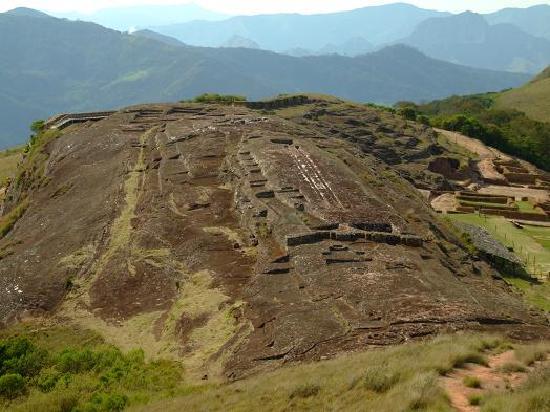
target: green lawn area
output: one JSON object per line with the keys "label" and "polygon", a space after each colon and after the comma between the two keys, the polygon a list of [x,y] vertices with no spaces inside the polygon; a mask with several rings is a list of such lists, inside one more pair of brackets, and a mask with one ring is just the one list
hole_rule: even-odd
{"label": "green lawn area", "polygon": [[[505,218],[493,216],[481,216],[477,214],[463,214],[461,215],[447,215],[453,220],[476,225],[484,228],[504,245],[513,247],[516,254],[525,263],[527,272],[533,275],[542,277],[550,272],[550,227],[526,226],[522,229],[518,229]],[[525,298],[529,303],[550,312],[550,284],[548,278],[540,283],[532,282],[522,279],[506,277],[507,282],[524,292]]]}
{"label": "green lawn area", "polygon": [[525,300],[532,305],[544,310],[550,313],[550,283],[547,281],[543,283],[532,283],[527,280],[515,277],[505,276],[504,277],[507,282],[523,292]]}
{"label": "green lawn area", "polygon": [[[517,228],[505,218],[496,216],[481,216],[477,214],[449,215],[451,219],[480,226],[484,228],[498,240],[505,245],[513,247],[515,252],[524,262],[529,264],[528,272],[532,273],[548,273],[550,270],[550,228],[531,226],[527,226],[522,230]],[[533,264],[536,266],[533,272]]]}
{"label": "green lawn area", "polygon": [[535,213],[542,213],[541,211],[534,208],[532,203],[528,201],[520,201],[515,203],[518,205],[519,209],[520,212]]}

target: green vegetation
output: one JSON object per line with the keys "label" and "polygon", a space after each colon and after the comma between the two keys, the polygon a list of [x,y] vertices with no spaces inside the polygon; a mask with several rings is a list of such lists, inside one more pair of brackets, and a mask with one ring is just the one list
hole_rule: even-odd
{"label": "green vegetation", "polygon": [[507,374],[522,372],[526,372],[526,367],[523,365],[517,362],[509,362],[500,366],[499,370]]}
{"label": "green vegetation", "polygon": [[516,348],[515,353],[517,360],[527,366],[532,366],[536,362],[540,362],[545,361],[550,351],[550,344],[546,343],[534,343],[536,344],[527,345]]}
{"label": "green vegetation", "polygon": [[[451,411],[449,400],[440,385],[439,377],[468,363],[486,363],[486,354],[497,353],[511,346],[499,337],[465,333],[438,337],[432,340],[393,347],[340,355],[327,361],[293,365],[254,375],[243,380],[227,384],[189,384],[186,379],[186,372],[180,363],[172,361],[145,361],[142,349],[135,349],[123,354],[117,347],[106,344],[96,332],[76,327],[26,323],[0,331],[0,406],[11,411],[31,411],[35,410],[99,412],[104,411],[119,411],[125,409],[149,411],[207,410],[214,411],[257,409],[259,398],[262,402],[262,410],[270,411],[289,410],[373,410],[382,411],[428,410]],[[550,348],[543,344],[529,346],[519,345],[515,348],[522,361],[543,360]],[[543,383],[531,382],[529,388],[519,390],[530,398],[530,391],[538,393],[544,389]],[[509,394],[491,395],[490,402],[498,402]]]}
{"label": "green vegetation", "polygon": [[[156,398],[172,395],[176,387],[183,389],[181,366],[175,362],[161,361],[145,362],[143,351],[139,350],[123,353],[115,347],[103,343],[92,332],[54,328],[38,332],[26,330],[0,340],[0,405],[15,411],[47,410],[56,411],[119,411],[134,403],[144,403]],[[83,341],[75,342],[79,336],[87,338]],[[68,343],[63,342],[65,336],[70,336]]]}
{"label": "green vegetation", "polygon": [[232,95],[223,95],[215,93],[206,93],[198,96],[191,100],[191,102],[198,103],[209,103],[230,104],[238,102],[246,102],[247,100],[246,96]]}
{"label": "green vegetation", "polygon": [[[0,38],[14,40],[3,44],[2,54],[4,65],[0,66],[2,97],[0,101],[0,147],[13,145],[23,140],[26,132],[23,126],[35,118],[42,118],[53,113],[106,109],[150,101],[172,101],[190,98],[205,91],[236,92],[257,99],[285,90],[317,90],[362,102],[371,101],[393,103],[400,98],[424,101],[470,90],[500,90],[527,80],[524,74],[485,71],[433,60],[406,46],[393,46],[357,60],[342,59],[338,56],[289,58],[266,51],[245,49],[198,47],[165,44],[143,36],[131,35],[84,22],[77,22],[43,16],[39,18],[2,13],[0,17]],[[367,76],[361,75],[366,64],[373,68]],[[48,84],[48,87],[36,87],[35,84]]]}
{"label": "green vegetation", "polygon": [[457,214],[455,215],[447,215],[449,219],[479,226],[486,230],[505,246],[513,248],[515,254],[522,259],[525,263],[527,271],[532,274],[545,275],[550,269],[550,228],[524,225],[524,229],[518,229],[513,224],[503,217],[474,214]]}
{"label": "green vegetation", "polygon": [[4,151],[0,151],[0,189],[7,186],[9,180],[13,178],[16,174],[17,166],[21,158],[22,147],[16,147],[18,148],[8,149]]}
{"label": "green vegetation", "polygon": [[396,105],[398,112],[406,113],[406,118],[417,121],[420,116],[428,116],[430,125],[446,130],[458,132],[470,137],[477,138],[486,144],[502,151],[522,158],[531,162],[539,167],[548,171],[550,167],[550,124],[532,119],[526,113],[519,111],[512,106],[508,107],[496,103],[500,95],[493,93],[488,94],[465,96],[453,96],[444,100],[436,101],[427,104],[419,105],[409,102],[401,102]]}
{"label": "green vegetation", "polygon": [[469,404],[473,406],[478,406],[481,404],[482,400],[483,399],[481,395],[477,394],[473,394],[468,397]]}
{"label": "green vegetation", "polygon": [[29,141],[23,150],[26,155],[18,171],[19,172],[15,180],[16,187],[20,189],[22,194],[26,195],[30,189],[39,187],[45,182],[44,171],[45,165],[49,155],[45,149],[50,142],[61,136],[61,132],[57,130],[44,130],[44,121],[36,121],[30,127],[33,132],[29,139]]}
{"label": "green vegetation", "polygon": [[262,410],[270,411],[291,410],[356,410],[391,411],[426,410],[451,411],[448,399],[439,384],[439,376],[448,372],[456,365],[463,365],[470,360],[483,362],[485,350],[495,350],[503,343],[500,339],[466,334],[458,334],[439,338],[421,343],[413,343],[390,348],[343,355],[327,361],[288,366],[227,385],[212,387],[202,392],[155,402],[138,410],[157,411],[202,410],[256,410],[258,399],[262,399]]}
{"label": "green vegetation", "polygon": [[[446,216],[451,221],[458,221],[482,227],[505,246],[511,247],[516,255],[523,260],[527,273],[544,278],[550,270],[550,228],[525,225],[523,229],[519,229],[506,219],[501,217],[475,214],[457,214]],[[531,304],[546,311],[550,311],[550,282],[546,279],[538,280],[534,278],[520,278],[506,274],[502,274],[505,280],[523,293],[526,301]]]}
{"label": "green vegetation", "polygon": [[527,382],[519,388],[511,392],[503,394],[489,394],[483,398],[482,412],[521,412],[544,411],[550,410],[550,368],[542,368],[528,377]]}
{"label": "green vegetation", "polygon": [[[21,164],[16,173],[12,169],[11,174],[17,174],[14,183],[19,192],[19,199],[7,199],[13,202],[19,202],[5,215],[0,217],[0,239],[11,231],[17,222],[23,215],[29,206],[29,202],[27,196],[29,191],[33,188],[39,187],[46,181],[44,175],[44,168],[49,155],[44,150],[47,144],[61,135],[60,131],[54,130],[44,130],[44,121],[36,121],[29,127],[33,133],[30,137],[28,144],[22,149],[25,155]],[[2,158],[0,158],[0,164],[2,164]]]}
{"label": "green vegetation", "polygon": [[546,71],[542,73],[533,81],[519,88],[506,91],[498,95],[495,100],[495,105],[497,108],[510,109],[515,109],[526,113],[531,118],[538,121],[550,123],[550,78],[548,74],[550,70],[546,68]]}
{"label": "green vegetation", "polygon": [[465,376],[463,379],[463,383],[466,387],[471,388],[481,388],[481,382],[479,378],[474,376]]}
{"label": "green vegetation", "polygon": [[528,201],[518,201],[514,203],[517,205],[520,212],[535,213],[543,213],[543,212],[537,209],[535,209],[532,203]]}
{"label": "green vegetation", "polygon": [[0,216],[0,239],[7,235],[13,228],[17,222],[23,215],[27,209],[29,204],[28,199],[24,199],[21,203],[8,213],[4,216]]}

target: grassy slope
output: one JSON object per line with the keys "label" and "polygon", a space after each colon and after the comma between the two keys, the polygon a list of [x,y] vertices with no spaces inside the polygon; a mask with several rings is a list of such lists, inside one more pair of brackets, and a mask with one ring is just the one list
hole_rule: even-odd
{"label": "grassy slope", "polygon": [[[527,226],[522,230],[517,229],[505,218],[493,216],[480,217],[476,214],[464,214],[462,215],[447,215],[452,219],[482,227],[502,243],[507,246],[513,246],[516,254],[524,261],[528,272],[533,274],[548,273],[550,269],[550,228]],[[541,283],[530,282],[526,280],[512,277],[505,277],[508,282],[523,292],[527,302],[544,310],[550,311],[550,283],[546,281]]]}
{"label": "grassy slope", "polygon": [[504,92],[498,95],[495,100],[497,108],[507,108],[514,109],[525,112],[530,118],[543,122],[550,122],[550,77],[546,77],[529,83],[522,87]]}
{"label": "grassy slope", "polygon": [[18,163],[21,158],[21,148],[15,148],[4,151],[0,151],[0,189],[4,186],[4,182],[9,178],[13,178],[16,172]]}
{"label": "grassy slope", "polygon": [[[302,410],[399,411],[452,411],[448,399],[439,384],[439,376],[454,367],[459,367],[466,362],[483,363],[485,358],[484,348],[498,346],[501,342],[472,335],[460,335],[441,337],[429,342],[407,344],[402,346],[345,355],[328,361],[285,367],[269,373],[252,377],[241,382],[210,389],[202,393],[160,401],[136,410],[159,411],[163,412],[184,410],[205,411],[242,411],[257,410],[259,405],[265,411]],[[538,384],[538,390],[548,390],[548,381]],[[517,411],[526,410],[519,407]]]}
{"label": "grassy slope", "polygon": [[[102,337],[91,331],[63,326],[26,323],[0,332],[0,347],[3,339],[15,336],[26,337],[47,354],[45,358],[28,357],[23,365],[40,364],[39,369],[27,375],[24,392],[11,401],[0,397],[0,408],[13,411],[66,410],[98,411],[114,410],[123,405],[133,410],[156,411],[178,411],[182,410],[205,411],[245,411],[261,409],[267,411],[298,410],[363,410],[390,411],[422,410],[452,411],[448,400],[440,385],[439,376],[468,362],[485,363],[487,354],[509,347],[508,343],[499,338],[477,334],[459,333],[452,336],[442,336],[429,341],[342,355],[327,361],[290,365],[271,372],[255,375],[238,382],[219,385],[210,384],[192,385],[186,382],[184,370],[179,363],[168,361],[145,362],[138,351],[123,354],[113,347],[104,345]],[[549,352],[550,346],[517,345],[516,350],[526,362],[536,354]],[[536,393],[549,390],[547,380],[536,383]],[[530,394],[520,390],[510,396],[521,396],[525,403]],[[495,396],[492,402],[499,402],[500,396]]]}

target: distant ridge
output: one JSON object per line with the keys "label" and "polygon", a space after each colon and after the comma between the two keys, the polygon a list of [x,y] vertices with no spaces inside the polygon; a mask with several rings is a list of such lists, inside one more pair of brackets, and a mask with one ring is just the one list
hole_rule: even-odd
{"label": "distant ridge", "polygon": [[142,37],[162,42],[163,43],[174,46],[186,46],[186,44],[178,40],[168,36],[163,35],[148,29],[139,30],[128,33],[133,36]]}
{"label": "distant ridge", "polygon": [[239,16],[220,21],[195,21],[178,24],[149,27],[162,34],[174,37],[191,45],[213,47],[219,47],[230,37],[236,35],[247,38],[259,44],[262,48],[279,52],[285,52],[293,49],[320,50],[328,45],[337,45],[344,44],[352,39],[362,38],[376,46],[381,46],[409,35],[419,23],[427,18],[445,16],[450,14],[421,8],[406,3],[397,3],[379,6],[371,6],[343,12],[311,15],[281,14],[246,16]]}
{"label": "distant ridge", "polygon": [[0,55],[4,57],[0,69],[0,146],[12,146],[25,140],[28,135],[28,125],[34,120],[48,117],[54,113],[104,110],[142,102],[178,101],[207,92],[244,95],[253,100],[284,93],[315,93],[330,94],[357,101],[391,104],[402,100],[425,101],[443,98],[452,94],[466,94],[505,89],[526,83],[529,79],[527,75],[474,69],[433,59],[408,46],[397,46],[353,58],[332,55],[297,58],[262,50],[242,48],[207,48],[167,44],[167,38],[156,38],[150,31],[134,35],[104,28],[96,24],[53,18],[37,18],[0,13],[0,38],[10,41],[0,41]]}
{"label": "distant ridge", "polygon": [[38,17],[45,18],[50,17],[49,15],[35,9],[24,7],[19,7],[10,10],[6,12],[6,14],[15,15],[13,16],[34,17]]}
{"label": "distant ridge", "polygon": [[550,41],[550,5],[546,4],[541,4],[525,8],[506,8],[491,14],[485,15],[486,20],[491,24],[509,23],[515,25],[524,31],[534,36],[545,38]]}
{"label": "distant ridge", "polygon": [[495,70],[503,70],[517,72],[538,73],[550,63],[550,40],[531,35],[511,23],[505,23],[490,25],[482,15],[470,12],[457,15],[429,19],[419,24],[411,36],[403,40],[404,43],[414,46],[431,57],[469,66]]}
{"label": "distant ridge", "polygon": [[533,79],[533,82],[537,82],[540,81],[550,78],[550,66],[547,67],[547,68]]}

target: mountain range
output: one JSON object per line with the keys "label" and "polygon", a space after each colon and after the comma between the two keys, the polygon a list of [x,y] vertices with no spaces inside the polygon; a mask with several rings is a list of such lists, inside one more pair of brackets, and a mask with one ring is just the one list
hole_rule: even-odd
{"label": "mountain range", "polygon": [[52,14],[56,17],[93,22],[109,28],[124,31],[135,29],[143,29],[151,26],[162,25],[166,25],[197,20],[210,21],[226,19],[228,16],[205,9],[195,4],[191,4],[173,5],[144,5],[136,6],[116,7],[101,9],[91,13],[58,13]]}
{"label": "mountain range", "polygon": [[516,86],[528,81],[528,75],[473,69],[432,59],[407,46],[394,46],[359,57],[325,56],[297,58],[266,51],[243,48],[205,48],[174,44],[147,36],[122,33],[95,24],[55,18],[36,12],[17,10],[0,15],[0,54],[4,57],[0,63],[0,116],[2,147],[24,142],[27,137],[27,127],[34,120],[59,112],[115,108],[141,102],[177,101],[206,92],[226,93],[247,95],[251,99],[258,99],[278,94],[310,91],[331,94],[359,101],[391,104],[400,100],[427,101],[451,95],[497,90]]}
{"label": "mountain range", "polygon": [[412,34],[401,42],[415,47],[431,57],[470,66],[498,70],[535,73],[539,72],[550,63],[550,40],[529,34],[517,26],[511,23],[500,23],[492,25],[481,15],[469,12],[462,14],[429,19],[419,24]]}
{"label": "mountain range", "polygon": [[429,56],[455,63],[474,67],[535,74],[550,64],[550,5],[543,5],[522,9],[505,9],[495,13],[484,15],[468,12],[457,15],[419,8],[410,4],[397,3],[388,5],[369,7],[338,13],[315,15],[282,14],[276,15],[238,16],[219,21],[194,21],[153,27],[149,26],[152,30],[195,46],[219,47],[224,45],[235,35],[249,43],[264,49],[296,56],[335,54],[347,56],[357,56],[391,44],[400,43],[410,44]]}
{"label": "mountain range", "polygon": [[382,45],[408,36],[419,23],[429,18],[445,16],[448,14],[431,10],[423,9],[408,4],[399,3],[389,5],[369,7],[344,12],[314,15],[283,14],[273,15],[239,16],[216,22],[196,21],[179,24],[149,27],[153,30],[192,45],[200,46],[217,47],[223,44],[230,38],[236,35],[247,38],[257,43],[264,49],[281,52],[299,48],[317,52],[330,44],[342,44],[356,38],[363,39],[375,45]]}

